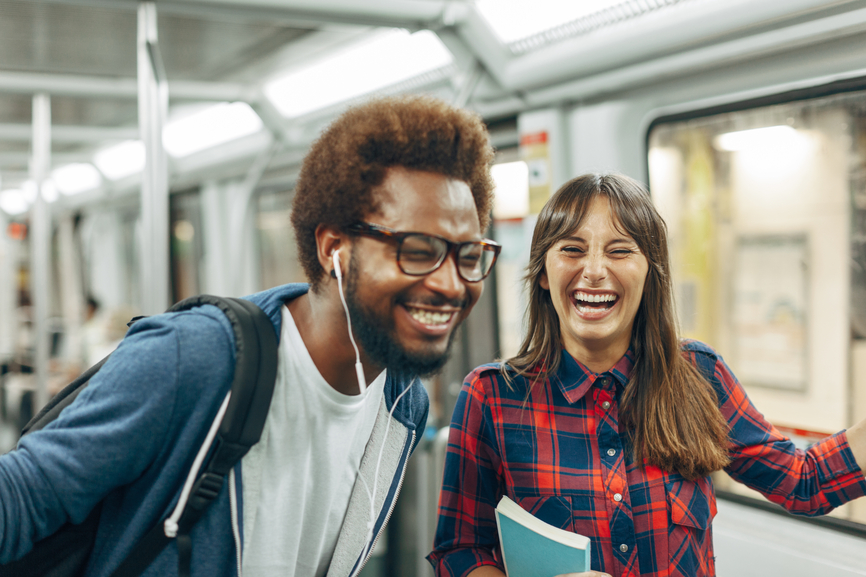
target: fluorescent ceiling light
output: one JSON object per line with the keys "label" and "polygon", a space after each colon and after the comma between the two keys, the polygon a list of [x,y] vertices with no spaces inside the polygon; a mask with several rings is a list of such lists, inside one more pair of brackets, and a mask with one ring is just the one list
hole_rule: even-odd
{"label": "fluorescent ceiling light", "polygon": [[258,132],[262,127],[262,121],[249,105],[243,102],[217,104],[171,121],[163,129],[163,144],[167,152],[174,157],[181,157]]}
{"label": "fluorescent ceiling light", "polygon": [[72,195],[96,188],[100,185],[102,180],[98,170],[92,164],[86,163],[73,163],[58,168],[52,171],[52,178],[57,189],[61,193],[65,195]]}
{"label": "fluorescent ceiling light", "polygon": [[42,195],[45,201],[49,203],[53,203],[58,199],[59,195],[58,189],[55,183],[52,179],[46,179],[42,184]]}
{"label": "fluorescent ceiling light", "polygon": [[508,44],[517,40],[548,30],[619,4],[623,4],[625,0],[534,0],[530,2],[523,0],[477,0],[476,5],[479,11],[488,22],[502,42]]}
{"label": "fluorescent ceiling light", "polygon": [[11,216],[19,215],[25,213],[29,208],[31,203],[28,200],[24,191],[20,189],[7,189],[0,192],[0,210]]}
{"label": "fluorescent ceiling light", "polygon": [[754,149],[769,149],[796,145],[805,137],[792,127],[787,125],[772,126],[726,133],[716,136],[713,141],[714,147],[720,150],[729,151],[738,151]]}
{"label": "fluorescent ceiling light", "polygon": [[495,164],[491,169],[491,175],[494,182],[494,204],[493,213],[495,219],[522,218],[529,213],[528,165],[523,161]]}
{"label": "fluorescent ceiling light", "polygon": [[446,66],[452,62],[452,55],[433,32],[426,30],[413,33],[400,29],[390,29],[385,32],[366,37],[363,41],[332,54],[317,62],[276,79],[265,85],[264,93],[285,117],[295,117],[376,91]]}
{"label": "fluorescent ceiling light", "polygon": [[129,140],[99,151],[94,156],[94,162],[99,170],[110,180],[117,180],[142,171],[145,165],[145,148],[142,142],[138,140]]}

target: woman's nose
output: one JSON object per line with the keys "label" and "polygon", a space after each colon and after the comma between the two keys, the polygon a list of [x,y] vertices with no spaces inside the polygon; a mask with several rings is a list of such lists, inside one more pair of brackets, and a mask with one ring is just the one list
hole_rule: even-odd
{"label": "woman's nose", "polygon": [[592,282],[596,282],[605,279],[607,272],[607,262],[604,254],[597,251],[591,251],[586,255],[584,262],[583,276],[588,280]]}

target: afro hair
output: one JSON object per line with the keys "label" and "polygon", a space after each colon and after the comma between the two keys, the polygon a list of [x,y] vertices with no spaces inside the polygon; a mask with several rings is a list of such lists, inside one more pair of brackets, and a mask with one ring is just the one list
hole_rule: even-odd
{"label": "afro hair", "polygon": [[382,183],[389,167],[397,166],[436,173],[468,183],[474,198],[481,230],[487,230],[493,198],[493,184],[489,172],[494,154],[486,128],[478,115],[427,96],[401,96],[377,99],[348,110],[333,122],[311,147],[303,162],[294,195],[291,219],[298,247],[299,258],[314,291],[325,272],[318,261],[315,232],[318,225],[323,224],[342,229],[365,218],[379,208],[373,189]]}

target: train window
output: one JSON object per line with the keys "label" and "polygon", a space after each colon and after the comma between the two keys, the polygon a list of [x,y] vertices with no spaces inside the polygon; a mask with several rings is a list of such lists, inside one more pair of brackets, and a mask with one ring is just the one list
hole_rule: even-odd
{"label": "train window", "polygon": [[[847,93],[731,111],[661,120],[650,129],[648,155],[650,188],[657,206],[668,223],[680,321],[684,335],[705,341],[721,353],[765,416],[803,447],[866,417],[866,93]],[[833,514],[860,523],[866,523],[866,503],[853,502]],[[718,488],[736,492],[749,492],[723,475],[716,480]]]}
{"label": "train window", "polygon": [[298,259],[293,230],[290,221],[292,194],[282,190],[275,192],[264,192],[257,195],[256,200],[257,213],[256,220],[256,230],[260,260],[260,287],[270,287],[292,282],[305,282],[306,279]]}
{"label": "train window", "polygon": [[201,293],[201,269],[203,265],[204,251],[202,237],[201,197],[198,189],[192,191],[173,193],[170,198],[171,272],[172,302],[176,302]]}

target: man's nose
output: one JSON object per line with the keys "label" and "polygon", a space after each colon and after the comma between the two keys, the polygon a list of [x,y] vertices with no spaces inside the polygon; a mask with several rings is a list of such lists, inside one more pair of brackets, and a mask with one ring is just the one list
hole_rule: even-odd
{"label": "man's nose", "polygon": [[440,294],[450,300],[459,300],[464,298],[466,293],[466,288],[463,280],[459,275],[454,254],[449,254],[439,268],[426,276],[425,285],[430,289]]}

